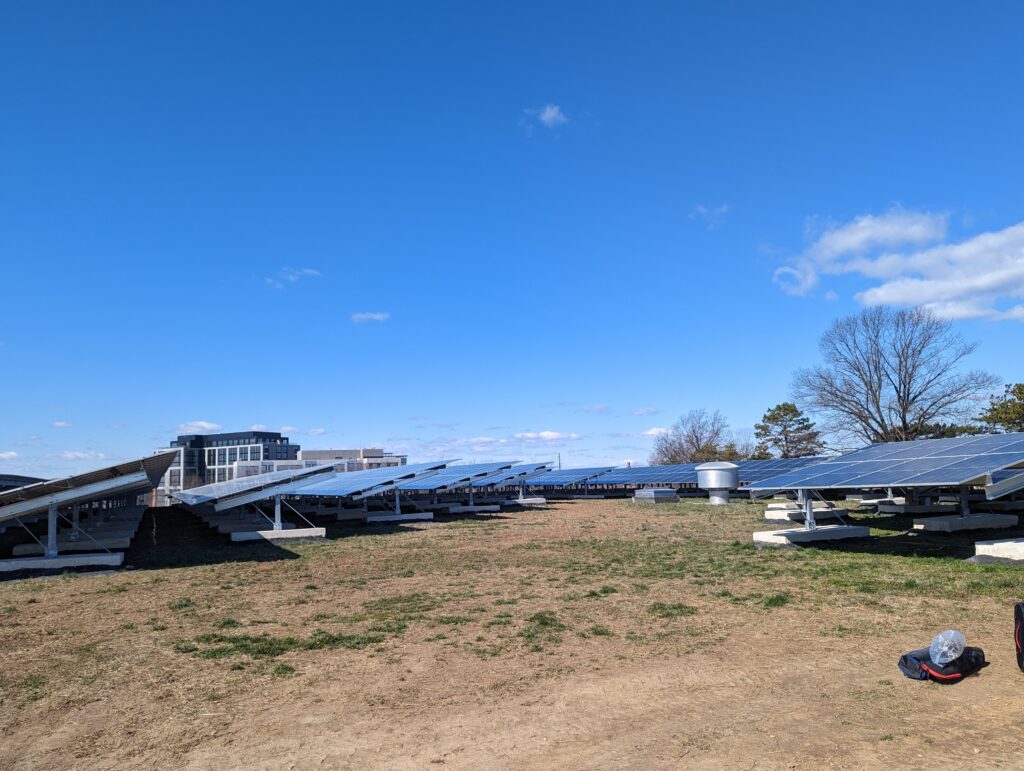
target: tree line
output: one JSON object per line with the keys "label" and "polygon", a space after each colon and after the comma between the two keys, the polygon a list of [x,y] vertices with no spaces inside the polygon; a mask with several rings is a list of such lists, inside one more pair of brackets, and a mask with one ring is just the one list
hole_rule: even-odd
{"label": "tree line", "polygon": [[[871,443],[991,433],[1024,431],[1024,383],[1006,384],[1001,395],[992,395],[1002,381],[988,372],[962,369],[965,361],[978,347],[963,340],[948,321],[937,317],[926,309],[871,308],[833,322],[820,339],[821,364],[795,372],[792,399],[770,407],[756,425],[753,439],[736,435],[718,410],[692,409],[656,438],[650,464],[659,465],[728,460],[805,457]],[[805,412],[821,420],[819,426]]]}

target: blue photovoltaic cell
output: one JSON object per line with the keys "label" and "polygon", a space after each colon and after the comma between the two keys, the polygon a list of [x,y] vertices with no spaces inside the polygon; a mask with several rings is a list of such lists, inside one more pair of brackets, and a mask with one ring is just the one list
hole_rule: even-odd
{"label": "blue photovoltaic cell", "polygon": [[827,460],[809,468],[760,480],[750,487],[756,490],[894,487],[912,487],[957,486],[982,483],[992,474],[1008,467],[1024,463],[1024,433],[896,442],[876,445],[833,459]]}
{"label": "blue photovoltaic cell", "polygon": [[590,467],[588,468],[566,469],[554,470],[542,473],[528,480],[529,486],[546,487],[579,485],[588,482],[594,482],[593,478],[613,470],[614,467]]}
{"label": "blue photovoltaic cell", "polygon": [[338,473],[321,480],[313,480],[288,494],[294,495],[309,496],[344,497],[364,493],[379,487],[391,486],[396,481],[413,477],[432,474],[452,461],[438,461],[433,463],[416,464],[360,471]]}
{"label": "blue photovoltaic cell", "polygon": [[[599,485],[681,484],[697,485],[697,463],[657,466],[618,468],[590,480],[590,484]],[[822,457],[805,457],[803,458],[756,460],[743,460],[735,462],[738,468],[740,486],[799,467],[805,467],[821,461]]]}
{"label": "blue photovoltaic cell", "polygon": [[311,476],[315,477],[322,474],[330,475],[334,468],[330,463],[318,466],[284,470],[238,478],[228,481],[214,483],[171,493],[171,496],[188,505],[196,505],[220,500],[224,498],[269,486],[279,486],[294,481],[298,481]]}
{"label": "blue photovoltaic cell", "polygon": [[398,485],[399,490],[438,490],[446,488],[457,488],[469,486],[472,479],[488,475],[500,470],[511,468],[516,461],[506,461],[476,464],[469,464],[450,466],[436,474],[422,480],[415,479]]}
{"label": "blue photovoltaic cell", "polygon": [[511,486],[520,484],[524,481],[549,469],[549,463],[516,465],[506,470],[501,471],[473,480],[471,487]]}

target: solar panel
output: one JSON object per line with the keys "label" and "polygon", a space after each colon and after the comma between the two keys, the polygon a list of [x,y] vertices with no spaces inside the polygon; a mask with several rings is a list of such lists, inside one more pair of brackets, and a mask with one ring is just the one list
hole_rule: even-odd
{"label": "solar panel", "polygon": [[991,474],[1004,469],[1024,466],[1024,433],[922,440],[879,444],[832,459],[828,459],[805,468],[762,479],[749,486],[755,490],[896,487],[934,487],[976,484],[991,479]]}
{"label": "solar panel", "polygon": [[0,492],[0,521],[47,510],[51,504],[62,506],[101,500],[108,497],[146,492],[157,486],[177,455],[177,451],[169,451],[54,480],[40,481]]}
{"label": "solar panel", "polygon": [[308,477],[334,473],[334,465],[327,464],[310,467],[290,469],[238,478],[233,480],[215,483],[170,493],[172,497],[190,506],[194,506],[221,500],[243,493],[269,488],[276,488],[289,483],[308,479]]}
{"label": "solar panel", "polygon": [[536,463],[532,464],[515,465],[506,470],[499,471],[489,475],[473,480],[472,487],[479,488],[493,486],[508,486],[517,485],[539,474],[549,470],[549,463]]}
{"label": "solar panel", "polygon": [[467,486],[474,478],[486,476],[500,470],[507,470],[514,465],[515,461],[497,462],[449,466],[445,469],[425,479],[414,479],[396,486],[401,490],[411,490],[434,491],[449,488],[458,488]]}
{"label": "solar panel", "polygon": [[695,463],[656,466],[617,468],[592,481],[596,484],[606,485],[663,484],[679,484],[696,483]]}
{"label": "solar panel", "polygon": [[590,467],[588,468],[566,469],[553,470],[543,473],[531,478],[528,482],[529,486],[545,487],[568,486],[578,485],[594,481],[594,478],[607,472],[612,471],[615,467]]}
{"label": "solar panel", "polygon": [[431,463],[414,464],[361,471],[340,473],[321,480],[314,480],[294,490],[290,494],[303,496],[348,497],[370,493],[394,487],[396,482],[432,475],[445,468],[451,461],[444,460]]}
{"label": "solar panel", "polygon": [[[696,469],[699,463],[623,468],[615,469],[593,480],[593,484],[612,485],[667,484],[687,484],[696,485],[698,482]],[[822,457],[806,457],[801,458],[736,461],[741,486],[764,478],[822,461]]]}

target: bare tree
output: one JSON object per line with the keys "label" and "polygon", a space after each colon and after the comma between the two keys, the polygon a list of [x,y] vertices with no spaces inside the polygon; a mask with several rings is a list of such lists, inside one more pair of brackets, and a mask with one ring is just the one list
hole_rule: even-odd
{"label": "bare tree", "polygon": [[682,417],[666,432],[659,435],[656,439],[650,461],[652,465],[681,464],[717,460],[725,446],[731,438],[727,421],[717,410],[712,414],[703,409],[692,410]]}
{"label": "bare tree", "polygon": [[955,334],[949,321],[939,319],[926,309],[895,310],[881,307],[868,309],[856,315],[839,319],[823,334],[819,344],[824,364],[796,372],[793,391],[797,401],[825,418],[828,429],[870,442],[905,440],[930,436],[938,425],[967,421],[978,410],[976,405],[1000,383],[999,379],[982,371],[960,372],[959,365],[978,347]]}

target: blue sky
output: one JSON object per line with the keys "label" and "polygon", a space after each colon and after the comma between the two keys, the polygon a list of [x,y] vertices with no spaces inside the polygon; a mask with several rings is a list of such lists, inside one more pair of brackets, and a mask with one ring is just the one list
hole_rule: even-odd
{"label": "blue sky", "polygon": [[749,429],[767,408],[787,398],[793,369],[816,362],[816,340],[832,319],[871,304],[929,304],[982,346],[972,363],[1019,382],[1024,312],[1024,160],[1020,138],[1024,117],[1020,4],[890,3],[197,3],[6,3],[0,28],[0,247],[6,288],[0,334],[0,471],[58,474],[150,452],[188,425],[282,428],[306,447],[384,446],[420,460],[438,457],[547,459],[560,452],[565,466],[645,460],[655,432],[691,408],[721,409],[735,429]]}

